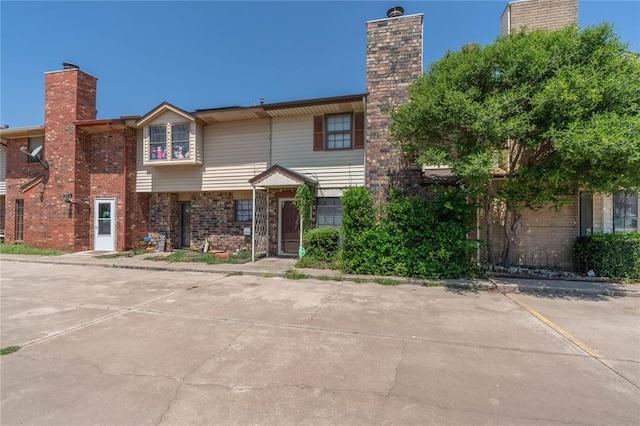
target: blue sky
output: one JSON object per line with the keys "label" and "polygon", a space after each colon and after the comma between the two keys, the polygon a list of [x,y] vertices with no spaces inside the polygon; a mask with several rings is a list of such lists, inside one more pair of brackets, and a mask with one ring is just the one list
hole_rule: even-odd
{"label": "blue sky", "polygon": [[[361,93],[365,92],[366,21],[384,18],[388,9],[396,5],[404,6],[405,14],[424,13],[424,69],[448,50],[456,50],[469,42],[491,43],[498,34],[500,17],[508,1],[224,1],[172,2],[156,1],[124,2],[105,1],[59,2],[2,1],[0,5],[0,124],[18,127],[44,124],[44,72],[62,69],[61,62],[72,62],[98,78],[98,118],[115,118],[125,115],[143,115],[164,100],[186,110],[257,104],[261,96],[268,103]],[[640,51],[640,1],[579,1],[581,27],[608,21],[614,24],[617,32],[633,51]]]}

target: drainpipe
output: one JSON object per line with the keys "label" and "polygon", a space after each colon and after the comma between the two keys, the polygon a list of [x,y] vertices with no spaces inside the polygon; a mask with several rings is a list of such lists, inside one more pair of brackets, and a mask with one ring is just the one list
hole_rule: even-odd
{"label": "drainpipe", "polygon": [[273,124],[273,117],[269,117],[269,151],[268,164],[267,168],[269,168],[273,165],[272,162],[272,144]]}

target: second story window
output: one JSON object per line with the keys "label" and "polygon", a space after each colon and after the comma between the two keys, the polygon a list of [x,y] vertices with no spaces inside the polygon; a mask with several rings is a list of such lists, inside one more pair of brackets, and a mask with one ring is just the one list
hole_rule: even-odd
{"label": "second story window", "polygon": [[330,115],[326,116],[326,150],[341,149],[350,149],[352,146],[352,127],[351,129],[352,118],[352,114],[343,114],[339,115]]}
{"label": "second story window", "polygon": [[149,126],[149,144],[150,160],[155,160],[166,159],[166,126]]}
{"label": "second story window", "polygon": [[32,153],[38,148],[40,148],[39,152],[34,156],[27,156],[29,163],[40,163],[39,159],[43,159],[44,145],[44,137],[30,137],[28,141],[28,153]]}
{"label": "second story window", "polygon": [[172,159],[182,159],[189,158],[190,154],[189,149],[189,132],[190,124],[177,124],[171,126],[171,139]]}
{"label": "second story window", "polygon": [[313,117],[313,151],[334,151],[360,149],[364,149],[364,133],[365,117],[363,112],[355,112],[341,114],[319,115]]}

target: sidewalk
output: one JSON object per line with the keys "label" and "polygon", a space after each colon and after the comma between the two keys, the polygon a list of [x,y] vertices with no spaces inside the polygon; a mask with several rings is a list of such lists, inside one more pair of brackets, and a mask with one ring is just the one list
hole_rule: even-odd
{"label": "sidewalk", "polygon": [[161,271],[210,272],[267,276],[286,276],[287,272],[293,270],[310,278],[330,279],[371,282],[384,278],[403,284],[438,286],[461,290],[496,290],[505,293],[519,292],[571,296],[605,296],[640,297],[640,284],[625,284],[595,280],[573,280],[494,276],[484,279],[430,280],[411,279],[402,277],[380,277],[365,275],[343,274],[339,271],[302,268],[295,268],[296,258],[270,257],[242,264],[220,264],[210,265],[202,263],[188,262],[169,263],[165,261],[154,261],[150,259],[159,255],[158,253],[148,253],[131,257],[121,256],[113,258],[104,258],[105,253],[93,252],[79,252],[58,256],[10,255],[6,254],[0,255],[0,274],[2,261],[15,261],[20,262],[86,266],[96,266]]}

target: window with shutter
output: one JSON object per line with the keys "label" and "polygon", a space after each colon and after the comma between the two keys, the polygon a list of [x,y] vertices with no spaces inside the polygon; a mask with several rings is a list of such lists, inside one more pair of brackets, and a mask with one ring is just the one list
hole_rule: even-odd
{"label": "window with shutter", "polygon": [[335,150],[354,149],[364,149],[364,112],[356,112],[358,113],[337,114],[322,116],[314,116],[314,124],[313,151]]}

